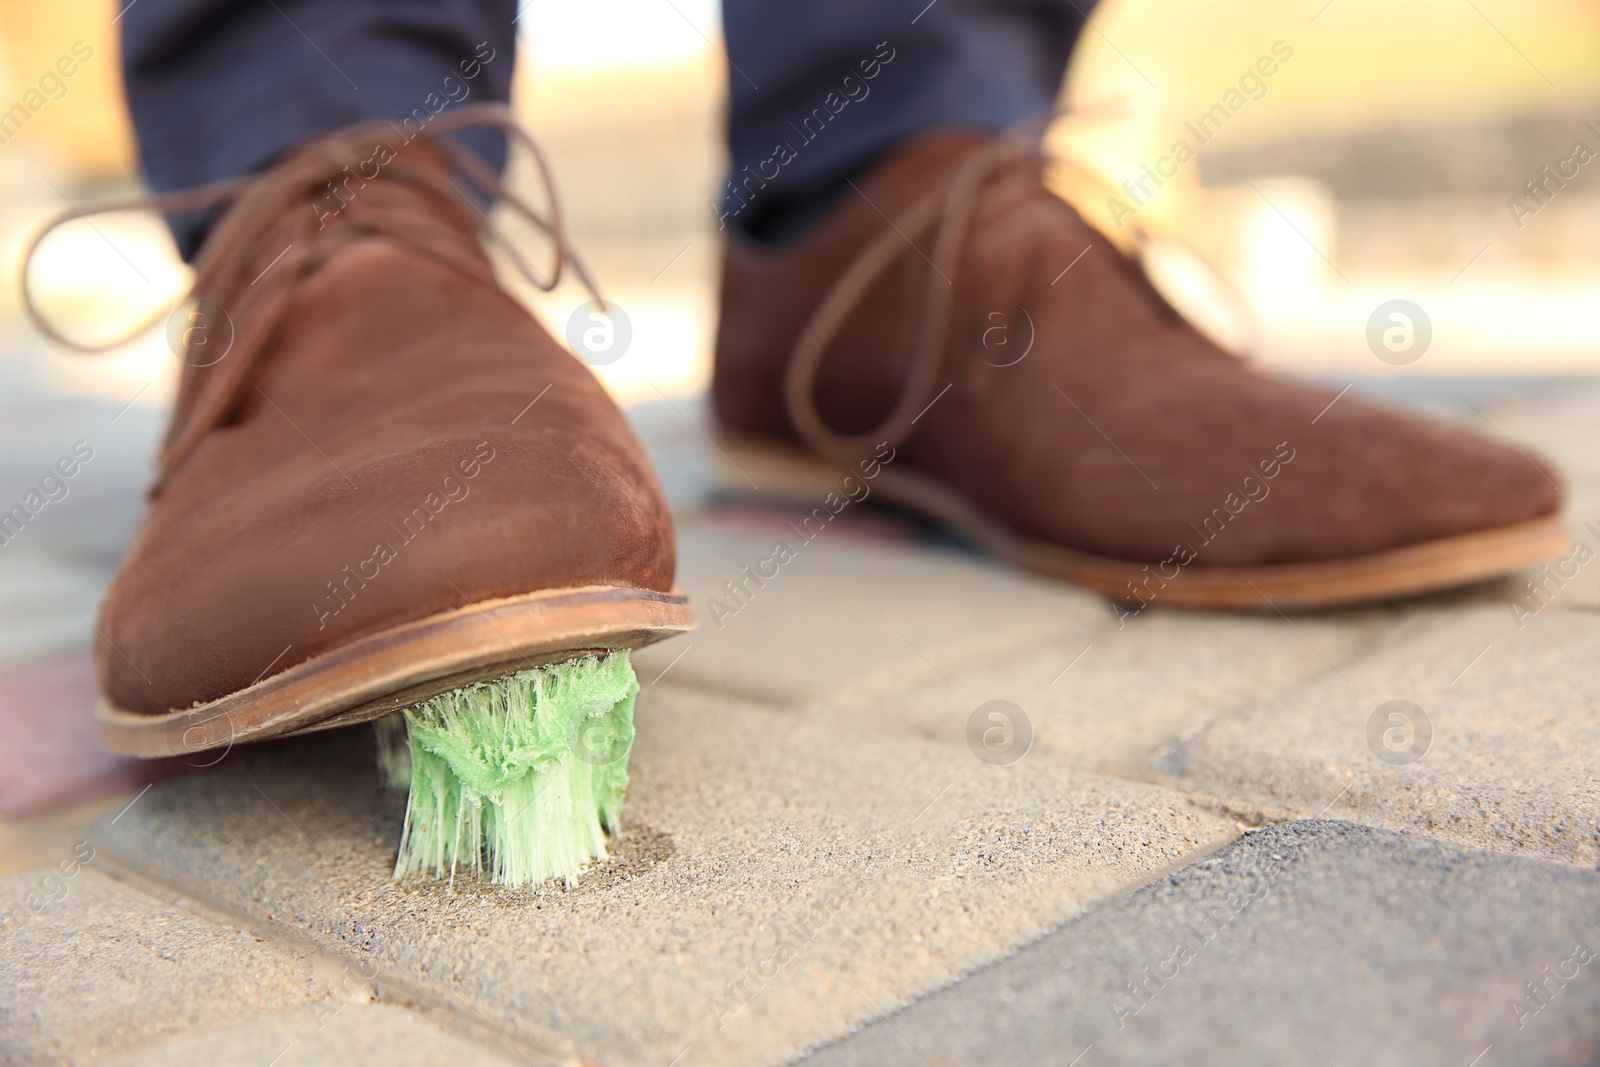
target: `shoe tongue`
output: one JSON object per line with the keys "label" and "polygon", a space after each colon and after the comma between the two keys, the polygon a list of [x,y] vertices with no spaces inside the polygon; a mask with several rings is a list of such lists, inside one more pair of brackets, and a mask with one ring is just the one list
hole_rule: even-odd
{"label": "shoe tongue", "polygon": [[396,148],[387,142],[377,142],[353,164],[345,164],[337,174],[311,193],[305,207],[315,217],[318,232],[346,225],[370,227],[377,215],[379,223],[416,218],[452,229],[475,248],[480,217],[469,202],[470,184],[455,174],[449,162],[437,148],[424,142]]}
{"label": "shoe tongue", "polygon": [[861,192],[892,219],[896,210],[903,210],[930,189],[942,182],[958,165],[976,151],[993,140],[993,135],[981,131],[961,129],[951,129],[932,132],[909,138],[881,158],[860,183]]}
{"label": "shoe tongue", "polygon": [[433,228],[446,227],[476,249],[477,215],[465,201],[470,186],[453,172],[443,152],[428,142],[406,143],[402,138],[370,136],[356,140],[354,131],[341,131],[306,143],[266,170],[217,222],[195,261],[202,285],[209,281],[218,289],[240,283],[255,286],[280,250],[297,240],[309,245],[352,227],[370,232],[410,217],[428,220]]}

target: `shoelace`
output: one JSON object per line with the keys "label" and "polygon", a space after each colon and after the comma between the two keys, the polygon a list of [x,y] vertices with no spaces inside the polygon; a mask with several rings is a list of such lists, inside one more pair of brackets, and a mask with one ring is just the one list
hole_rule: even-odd
{"label": "shoelace", "polygon": [[[57,343],[84,353],[117,348],[161,322],[189,300],[210,301],[242,324],[225,359],[205,367],[187,358],[174,418],[157,458],[157,476],[149,491],[153,497],[208,433],[230,417],[254,381],[267,346],[289,308],[296,283],[349,241],[381,234],[492,286],[497,283],[487,262],[460,251],[458,230],[429,217],[380,211],[353,213],[340,225],[324,231],[312,210],[294,228],[287,253],[257,280],[246,275],[272,253],[263,243],[279,228],[285,212],[342,177],[378,144],[395,141],[396,127],[382,120],[353,126],[318,139],[264,173],[167,194],[135,197],[60,213],[32,239],[23,262],[23,299],[34,326]],[[189,295],[123,336],[102,344],[85,344],[63,334],[38,310],[29,279],[31,259],[49,234],[64,223],[97,214],[141,209],[180,213],[226,205],[195,262],[196,280]],[[591,275],[569,245],[551,171],[539,146],[502,104],[471,105],[439,116],[415,136],[429,143],[493,201],[501,201],[550,238],[554,262],[547,276],[534,269],[499,229],[492,225],[470,193],[440,172],[408,157],[403,150],[371,180],[411,182],[447,199],[458,198],[483,218],[479,237],[502,245],[526,281],[545,292],[554,289],[568,265],[599,305],[607,306]],[[497,128],[528,150],[536,164],[551,208],[546,218],[507,188],[493,168],[469,151],[441,138],[471,126]],[[194,354],[196,341],[190,341],[185,354]]]}
{"label": "shoelace", "polygon": [[[860,250],[819,304],[798,337],[784,377],[785,404],[792,425],[811,449],[824,456],[849,463],[867,454],[882,440],[896,446],[907,437],[937,378],[941,363],[955,286],[954,282],[973,211],[988,180],[1002,171],[1037,159],[1038,151],[1026,138],[1004,134],[970,154],[942,183],[926,193]],[[925,281],[910,369],[898,400],[878,427],[856,435],[840,434],[825,424],[815,402],[816,377],[831,342],[878,280],[915,247],[913,243],[933,226],[938,225]]]}
{"label": "shoelace", "polygon": [[[819,455],[851,464],[884,442],[897,447],[911,435],[913,424],[930,403],[943,361],[959,265],[964,252],[974,210],[987,185],[1005,171],[1024,167],[1037,176],[1047,161],[1041,138],[1051,122],[1070,113],[1053,111],[1018,124],[976,150],[862,248],[823,298],[798,336],[786,370],[783,396],[789,420],[804,442]],[[931,230],[935,233],[924,284],[910,368],[895,404],[877,427],[854,435],[840,434],[826,424],[816,404],[816,379],[826,353],[849,318],[883,275],[911,252],[920,252],[915,242]],[[1093,185],[1112,186],[1091,167],[1068,157],[1054,160],[1086,177]],[[1131,273],[1150,298],[1171,309],[1137,262],[1130,262]],[[1144,253],[1155,245],[1155,237],[1135,219],[1132,234],[1135,247]],[[1232,288],[1220,270],[1199,254],[1188,250],[1227,290]]]}

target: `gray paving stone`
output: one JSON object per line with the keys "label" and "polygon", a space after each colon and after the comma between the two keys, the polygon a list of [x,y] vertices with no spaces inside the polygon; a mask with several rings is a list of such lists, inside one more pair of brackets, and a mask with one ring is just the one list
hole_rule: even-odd
{"label": "gray paving stone", "polygon": [[[711,691],[734,692],[832,724],[843,735],[870,729],[895,739],[915,739],[963,750],[968,716],[981,705],[997,698],[1015,703],[1031,725],[1035,745],[1025,758],[1088,771],[1177,784],[1187,790],[1224,790],[1238,800],[1220,807],[1254,820],[1262,798],[1245,803],[1248,782],[1191,780],[1176,773],[1178,755],[1217,723],[1268,694],[1291,693],[1332,673],[1331,662],[1355,662],[1391,644],[1407,616],[1395,609],[1377,608],[1301,617],[1292,626],[1273,615],[1198,613],[1153,608],[1134,620],[1120,621],[1099,598],[953,550],[875,541],[847,526],[830,529],[766,586],[754,588],[745,606],[718,628],[705,605],[719,575],[737,574],[736,560],[758,558],[772,538],[717,522],[694,521],[682,528],[683,585],[696,596],[704,628],[639,656],[641,679]],[[1346,783],[1339,780],[1307,814],[1316,814]],[[1306,783],[1312,798],[1323,782]]]}
{"label": "gray paving stone", "polygon": [[[640,731],[628,828],[616,859],[568,892],[394,887],[387,880],[400,813],[373,785],[364,738],[352,733],[232,752],[214,772],[157,788],[95,840],[120,862],[173,883],[248,922],[377,971],[372,984],[386,1001],[417,1002],[504,1035],[521,1054],[644,1064],[776,1062],[995,961],[1169,867],[1225,843],[1241,825],[1321,814],[1591,866],[1598,860],[1596,784],[1585,763],[1596,747],[1593,610],[1600,607],[1600,566],[1589,565],[1519,630],[1510,608],[1515,582],[1394,607],[1295,617],[1151,612],[1120,628],[1102,600],[953,549],[908,543],[894,520],[852,509],[803,547],[777,514],[703,512],[706,474],[681,416],[661,409],[634,421],[667,444],[663,473],[680,519],[681,581],[702,613],[703,630],[640,655]],[[1283,1012],[1321,1046],[1329,1017],[1333,1062],[1416,1062],[1342,1055],[1366,1003],[1343,986],[1307,986],[1332,958],[1355,986],[1392,989],[1395,1008],[1370,1026],[1392,1049],[1456,1055],[1425,1023],[1458,1009],[1430,962],[1490,981],[1446,936],[1491,946],[1497,975],[1533,963],[1544,927],[1518,926],[1497,865],[1511,864],[1530,911],[1571,918],[1526,872],[1568,888],[1579,874],[1418,841],[1351,829],[1315,832],[1319,859],[1232,924],[1310,899],[1368,943],[1335,957],[1303,915],[1259,987],[1274,1003],[1201,998],[1166,1015],[1181,976],[1080,1066],[1131,1030],[1167,1027],[1128,1054],[1137,1062],[1296,1062],[1290,1027],[1250,1042]],[[1492,396],[1467,389],[1494,426],[1557,455],[1567,467],[1578,516],[1600,516],[1600,465],[1591,448],[1600,392]],[[263,999],[256,1019],[188,1019],[151,1048],[194,1057],[306,1030],[299,1013]],[[1423,705],[1434,727],[1428,753],[1405,767],[1378,761],[1366,735],[1372,710],[1394,697]],[[1022,761],[1000,769],[975,760],[966,733],[974,709],[994,698],[1019,704],[1035,737]],[[1582,977],[1481,1062],[1576,1062],[1562,1012],[1581,1000]],[[351,1004],[323,1036],[333,1050],[379,1049],[389,1008]],[[1239,1058],[1210,1061],[1170,1052],[1214,1015],[1231,1026]],[[737,603],[723,585],[770,552],[775,536],[797,547],[796,559]],[[102,582],[111,558],[96,544],[50,559]],[[1008,1016],[1048,1034],[1054,1002],[1029,1001],[1014,987]],[[409,1015],[393,1025],[423,1050],[456,1039]],[[1483,892],[1486,919],[1441,871],[1452,864]],[[1403,875],[1436,904],[1432,918],[1410,916]],[[1390,952],[1410,929],[1434,932],[1431,951]],[[1319,962],[1283,980],[1294,945]],[[718,627],[708,598],[739,607]],[[1249,845],[1286,840],[1292,828],[1249,836]],[[1368,910],[1337,910],[1335,888]],[[1171,955],[1130,956],[1131,972]],[[1194,966],[1223,957],[1206,944]],[[23,587],[0,574],[0,596]]]}
{"label": "gray paving stone", "polygon": [[836,721],[842,729],[872,728],[962,746],[967,715],[987,699],[1014,700],[1032,720],[1039,748],[1076,768],[1150,778],[1161,772],[1160,760],[1251,692],[1294,684],[1328,670],[1323,652],[1350,659],[1382,643],[1392,614],[1374,610],[1300,621],[1300,632],[1268,616],[1212,615],[1156,610],[1122,626],[1101,599],[952,549],[875,543],[840,527],[836,541],[813,544],[718,628],[706,606],[711,590],[770,549],[771,538],[711,521],[688,522],[680,533],[682,585],[696,597],[703,629],[638,656],[641,679],[736,694]]}
{"label": "gray paving stone", "polygon": [[0,1058],[9,1063],[114,1061],[140,1047],[200,1029],[233,1023],[264,1013],[309,1009],[323,998],[310,965],[276,945],[235,929],[222,928],[95,873],[105,858],[91,849],[62,855],[52,866],[0,879],[0,903],[5,919],[0,964]]}
{"label": "gray paving stone", "polygon": [[1008,959],[807,1058],[807,1067],[924,1067],[984,1063],[1089,1067],[1108,1064],[1283,1065],[1589,1065],[1600,1059],[1600,878],[1595,873],[1336,822],[1306,820],[1257,832],[1067,926]]}
{"label": "gray paving stone", "polygon": [[410,1011],[380,1004],[351,1003],[322,1009],[269,1015],[207,1033],[182,1036],[132,1053],[127,1060],[136,1067],[213,1067],[218,1064],[259,1065],[263,1067],[315,1067],[335,1063],[392,1067],[435,1067],[447,1063],[455,1067],[499,1067],[526,1062],[509,1047],[496,1051],[458,1039]]}
{"label": "gray paving stone", "polygon": [[1226,798],[1241,811],[1262,810],[1271,818],[1327,813],[1397,830],[1410,830],[1466,844],[1519,851],[1594,867],[1600,859],[1600,675],[1593,653],[1600,640],[1600,619],[1590,613],[1553,608],[1527,620],[1521,630],[1506,604],[1470,604],[1402,610],[1378,650],[1340,662],[1311,679],[1238,692],[1236,706],[1166,757],[1176,785]]}
{"label": "gray paving stone", "polygon": [[[967,659],[950,671],[950,681],[906,685],[877,699],[871,713],[909,733],[959,742],[965,715],[984,701],[999,698],[1014,701],[1033,722],[1036,749],[1027,756],[1053,759],[1075,768],[1150,780],[1163,775],[1173,753],[1253,693],[1290,689],[1329,670],[1326,663],[1301,634],[1312,634],[1320,647],[1345,658],[1360,655],[1382,637],[1384,620],[1374,613],[1355,613],[1336,619],[1300,620],[1300,634],[1275,617],[1152,610],[1121,628],[1108,616],[1097,629],[1086,629],[1069,641],[1025,643],[999,654]],[[843,695],[833,710],[840,716],[864,714],[863,703]]]}
{"label": "gray paving stone", "polygon": [[447,1061],[467,1065],[505,1064],[514,1050],[484,1048],[402,1008],[371,1003],[372,989],[364,974],[313,951],[300,952],[200,916],[94,872],[104,857],[84,848],[64,850],[59,862],[0,881],[0,904],[5,910],[4,950],[0,967],[0,1063],[271,1064],[275,1067],[340,1062],[429,1065]]}
{"label": "gray paving stone", "polygon": [[1235,825],[1160,787],[1071,772],[1031,756],[1008,768],[981,763],[963,742],[922,738],[867,720],[845,730],[830,717],[662,682],[642,694],[627,825],[616,858],[570,889],[511,890],[389,882],[400,819],[399,800],[378,792],[368,738],[357,730],[234,751],[212,771],[157,787],[96,840],[112,855],[231,912],[375,970],[374,984],[386,1002],[404,998],[486,1020],[528,1053],[645,1066],[773,1062],[799,1053],[1012,951],[1096,904],[1232,837]]}
{"label": "gray paving stone", "polygon": [[[964,664],[1013,655],[1019,649],[1077,649],[1112,616],[1102,599],[1058,583],[1048,582],[956,548],[931,548],[885,537],[882,524],[847,510],[807,544],[788,526],[789,512],[747,513],[738,522],[695,520],[680,523],[678,584],[691,595],[702,625],[698,632],[647,650],[639,656],[639,671],[646,682],[670,665],[674,681],[790,705],[836,702],[841,699],[877,700],[912,685],[941,684]],[[780,539],[795,550],[795,557],[765,581],[747,579],[741,572],[770,557]],[[740,600],[726,592],[728,582],[745,582]]]}

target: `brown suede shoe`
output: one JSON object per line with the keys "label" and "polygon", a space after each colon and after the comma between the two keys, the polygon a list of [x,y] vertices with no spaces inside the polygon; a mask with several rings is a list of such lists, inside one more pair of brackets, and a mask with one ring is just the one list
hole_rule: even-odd
{"label": "brown suede shoe", "polygon": [[[643,449],[593,375],[498,286],[477,235],[486,222],[443,146],[383,124],[344,131],[311,144],[258,178],[237,184],[197,263],[201,318],[190,335],[185,373],[148,514],[100,611],[96,657],[106,697],[98,718],[101,740],[115,751],[147,757],[371,718],[462,684],[587,651],[633,647],[692,628],[692,609],[672,588],[675,551],[669,515]],[[430,135],[465,123],[439,119]],[[478,164],[479,183],[498,185]]]}
{"label": "brown suede shoe", "polygon": [[951,526],[1004,557],[1133,603],[1257,608],[1319,606],[1401,596],[1497,576],[1565,550],[1558,475],[1547,461],[1466,430],[1260,373],[1208,341],[1164,303],[1134,264],[1043,185],[1033,147],[1019,140],[941,133],[915,139],[881,162],[816,230],[792,247],[772,251],[733,236],[726,248],[713,400],[729,456],[744,476],[762,487],[840,493],[875,491]]}

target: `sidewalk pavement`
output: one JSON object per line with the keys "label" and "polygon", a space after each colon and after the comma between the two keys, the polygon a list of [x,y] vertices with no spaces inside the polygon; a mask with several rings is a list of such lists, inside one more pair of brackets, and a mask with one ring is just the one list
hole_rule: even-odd
{"label": "sidewalk pavement", "polygon": [[[93,523],[68,499],[57,520],[84,540],[38,536],[0,551],[0,711],[45,756],[13,752],[0,772],[14,843],[0,847],[7,947],[0,965],[0,1045],[13,1062],[439,1062],[595,1063],[660,1067],[784,1063],[811,1052],[819,1064],[1072,1063],[1593,1064],[1600,988],[1600,792],[1596,780],[1600,568],[1574,562],[1533,600],[1515,580],[1397,605],[1304,615],[1148,612],[1122,621],[1099,598],[1000,566],[896,516],[853,505],[772,578],[730,601],[725,585],[792,535],[783,507],[713,499],[709,453],[682,402],[634,409],[680,517],[680,582],[694,597],[703,629],[636,656],[642,689],[626,825],[615,856],[569,890],[391,884],[400,802],[380,788],[365,727],[234,750],[212,768],[132,765],[89,754],[81,612],[89,613],[136,511],[138,481],[107,464]],[[1477,421],[1555,455],[1569,473],[1575,525],[1600,517],[1599,388],[1585,383],[1414,384],[1404,399]],[[46,420],[64,449],[110,412],[80,405]],[[0,440],[0,466],[32,470],[37,431]],[[1577,533],[1600,555],[1600,533]]]}

